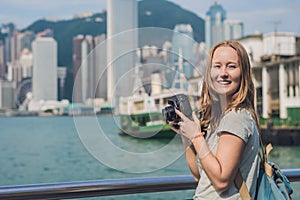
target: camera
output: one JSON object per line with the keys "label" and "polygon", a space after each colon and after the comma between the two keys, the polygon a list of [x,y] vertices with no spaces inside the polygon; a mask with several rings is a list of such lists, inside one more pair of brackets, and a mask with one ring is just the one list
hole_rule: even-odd
{"label": "camera", "polygon": [[162,109],[162,113],[164,118],[167,123],[170,121],[177,122],[181,121],[181,118],[176,114],[175,109],[179,110],[180,111],[187,117],[192,120],[193,120],[192,115],[192,109],[189,100],[187,96],[183,94],[177,94],[179,95],[172,96],[172,97],[168,99],[168,104],[171,106],[168,106]]}

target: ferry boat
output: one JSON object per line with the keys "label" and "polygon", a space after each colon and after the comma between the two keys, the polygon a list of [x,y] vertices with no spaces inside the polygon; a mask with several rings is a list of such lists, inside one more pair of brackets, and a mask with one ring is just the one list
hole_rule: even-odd
{"label": "ferry boat", "polygon": [[176,133],[171,130],[169,124],[164,121],[162,113],[162,109],[167,106],[168,99],[177,94],[184,94],[188,96],[190,101],[194,102],[198,100],[198,96],[185,91],[175,90],[166,90],[160,94],[148,95],[146,93],[123,98],[125,97],[120,98],[120,108],[121,132],[132,136],[140,138],[159,137],[164,137],[166,138],[173,137]]}
{"label": "ferry boat", "polygon": [[202,77],[194,77],[187,80],[182,72],[183,72],[183,58],[181,49],[179,49],[178,68],[177,70],[172,70],[171,73],[174,78],[173,79],[170,87],[166,87],[162,81],[166,76],[165,72],[157,71],[150,75],[150,83],[145,85],[150,85],[150,92],[146,90],[140,74],[139,67],[135,67],[135,81],[133,95],[125,97],[120,97],[119,102],[120,130],[122,135],[124,134],[139,138],[151,138],[155,137],[166,138],[174,137],[176,133],[172,131],[169,125],[163,118],[162,109],[168,106],[168,99],[178,94],[183,94],[188,96],[192,109],[197,110],[198,101],[200,97],[200,90],[202,81]]}
{"label": "ferry boat", "polygon": [[[168,99],[175,95],[180,94],[184,94],[189,97],[190,104],[194,110],[198,109],[197,102],[200,96],[198,90],[193,90],[190,88],[185,88],[184,89],[184,84],[175,84],[180,82],[174,81],[174,84],[171,88],[165,89],[162,88],[162,84],[160,82],[160,75],[157,73],[151,75],[151,95],[142,90],[137,93],[135,93],[131,96],[125,97],[120,97],[119,105],[120,127],[121,134],[124,134],[139,138],[151,138],[155,137],[166,138],[174,137],[176,133],[170,129],[169,125],[163,118],[162,109],[168,106]],[[196,82],[200,82],[198,78]],[[185,85],[191,85],[189,83]]]}

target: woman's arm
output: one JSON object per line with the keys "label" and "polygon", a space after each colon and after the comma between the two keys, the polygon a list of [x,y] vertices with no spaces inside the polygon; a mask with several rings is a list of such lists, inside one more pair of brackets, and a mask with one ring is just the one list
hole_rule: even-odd
{"label": "woman's arm", "polygon": [[180,128],[178,132],[187,138],[191,140],[196,151],[196,153],[201,163],[203,169],[206,173],[208,177],[211,181],[217,191],[224,191],[232,184],[239,167],[239,165],[245,146],[244,141],[239,137],[228,132],[221,132],[218,144],[217,151],[215,155],[211,152],[204,138],[204,135],[201,129],[199,121],[194,114],[193,121],[184,116],[180,111],[176,110],[176,114],[178,114],[182,120],[178,124]]}
{"label": "woman's arm", "polygon": [[197,137],[192,140],[197,153],[199,156],[202,167],[213,184],[217,191],[223,191],[227,189],[233,182],[236,174],[238,170],[240,161],[244,150],[245,145],[243,140],[237,136],[226,132],[222,132],[220,136],[217,151],[215,156],[210,150],[207,145],[203,136]]}
{"label": "woman's arm", "polygon": [[197,162],[196,151],[193,145],[188,139],[183,136],[181,136],[182,138],[182,140],[185,150],[186,161],[189,168],[195,180],[198,182],[200,178],[200,174]]}
{"label": "woman's arm", "polygon": [[[200,174],[197,162],[196,151],[191,141],[187,138],[181,135],[181,137],[184,148],[186,159],[187,164],[193,176],[196,181],[199,181],[200,177]],[[169,122],[171,129],[178,134],[180,134],[179,129],[178,129],[174,127],[178,124],[177,123],[171,122]]]}

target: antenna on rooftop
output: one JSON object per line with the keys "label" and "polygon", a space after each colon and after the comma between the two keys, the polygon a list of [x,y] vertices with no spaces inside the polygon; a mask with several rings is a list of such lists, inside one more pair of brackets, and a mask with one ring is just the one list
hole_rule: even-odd
{"label": "antenna on rooftop", "polygon": [[272,23],[274,27],[274,32],[277,33],[278,25],[281,24],[281,21],[270,21],[270,23]]}

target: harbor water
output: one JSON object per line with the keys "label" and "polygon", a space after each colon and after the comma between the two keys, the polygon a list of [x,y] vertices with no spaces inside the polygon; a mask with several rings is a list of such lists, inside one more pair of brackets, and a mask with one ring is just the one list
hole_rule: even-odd
{"label": "harbor water", "polygon": [[[1,128],[0,137],[0,186],[47,183],[126,178],[181,175],[190,175],[183,154],[184,151],[179,138],[167,139],[142,139],[121,135],[119,133],[117,117],[109,115],[91,116],[71,117],[67,116],[51,117],[0,117]],[[300,168],[299,146],[274,146],[270,156],[270,160],[278,164],[282,169],[289,168]],[[187,190],[185,191],[177,191],[153,193],[91,198],[84,198],[88,199],[191,199],[195,190]],[[300,199],[300,183],[293,183],[294,191],[294,199]]]}

